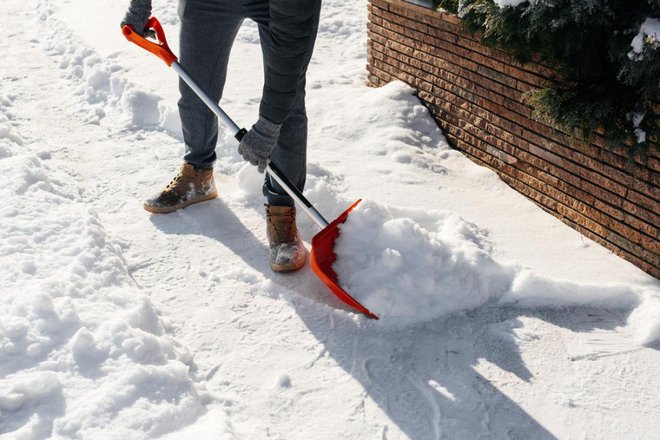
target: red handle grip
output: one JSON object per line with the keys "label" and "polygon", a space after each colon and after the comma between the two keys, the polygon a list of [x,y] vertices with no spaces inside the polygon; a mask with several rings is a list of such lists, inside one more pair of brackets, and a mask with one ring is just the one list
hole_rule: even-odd
{"label": "red handle grip", "polygon": [[122,31],[127,40],[150,52],[158,57],[162,60],[170,67],[173,63],[178,60],[169,47],[167,43],[164,31],[159,21],[154,17],[150,17],[145,25],[145,29],[152,29],[155,31],[157,42],[153,42],[141,36],[135,31],[131,25],[127,25],[123,26]]}

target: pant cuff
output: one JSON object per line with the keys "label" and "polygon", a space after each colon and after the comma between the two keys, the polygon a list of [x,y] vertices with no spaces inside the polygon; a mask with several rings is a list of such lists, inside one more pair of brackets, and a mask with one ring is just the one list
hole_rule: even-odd
{"label": "pant cuff", "polygon": [[273,206],[288,206],[292,207],[295,206],[294,200],[286,193],[282,194],[278,193],[272,188],[270,186],[268,177],[263,186],[263,194],[267,197],[268,205]]}

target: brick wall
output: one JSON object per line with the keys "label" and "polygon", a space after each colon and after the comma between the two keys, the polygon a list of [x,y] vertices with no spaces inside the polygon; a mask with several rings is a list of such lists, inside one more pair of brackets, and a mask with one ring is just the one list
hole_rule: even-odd
{"label": "brick wall", "polygon": [[[660,151],[658,139],[650,139],[648,156],[629,159],[627,145],[615,145],[597,134],[591,143],[580,141],[556,128],[533,118],[532,108],[522,102],[525,93],[540,87],[552,76],[553,71],[539,64],[520,64],[504,52],[480,45],[478,37],[465,32],[456,16],[427,9],[397,0],[370,0],[368,65],[369,81],[377,86],[395,79],[402,80],[417,89],[419,97],[425,102],[453,146],[478,163],[494,169],[505,182],[575,229],[656,277],[660,277],[660,251],[658,226],[660,222]],[[660,102],[654,111],[660,115]]]}

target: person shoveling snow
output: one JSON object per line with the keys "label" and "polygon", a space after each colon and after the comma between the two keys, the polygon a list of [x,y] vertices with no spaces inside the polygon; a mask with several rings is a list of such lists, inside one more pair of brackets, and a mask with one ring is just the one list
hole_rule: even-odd
{"label": "person shoveling snow", "polygon": [[[180,45],[182,63],[216,103],[220,100],[225,82],[230,51],[235,38],[244,19],[251,19],[258,24],[265,71],[264,87],[257,121],[241,140],[238,150],[244,159],[254,165],[263,173],[270,159],[301,191],[304,186],[306,174],[307,122],[305,106],[305,80],[317,33],[321,4],[320,0],[289,1],[275,0],[257,0],[246,2],[234,0],[202,4],[185,0],[180,2],[179,14],[181,19]],[[179,109],[186,152],[180,172],[161,192],[144,203],[144,209],[154,213],[168,213],[218,196],[213,177],[213,165],[216,158],[215,147],[218,135],[218,123],[214,114],[185,81],[181,79]],[[278,272],[294,271],[304,266],[306,258],[305,249],[297,229],[294,201],[279,184],[267,174],[262,190],[267,199],[266,213],[271,269]],[[147,25],[152,9],[151,0],[132,0],[123,22],[142,37],[148,32]]]}
{"label": "person shoveling snow", "polygon": [[[345,221],[350,211],[358,204],[359,200],[330,224],[304,196],[299,188],[304,184],[306,169],[306,118],[304,114],[304,74],[311,55],[315,32],[308,36],[304,31],[311,21],[315,30],[318,26],[318,8],[302,9],[311,13],[304,21],[290,4],[258,8],[250,14],[242,10],[240,14],[219,8],[219,16],[225,19],[236,18],[238,27],[244,16],[252,16],[256,20],[266,20],[261,26],[267,25],[265,12],[270,10],[271,15],[279,17],[272,25],[283,27],[270,34],[270,39],[279,36],[285,39],[276,44],[263,35],[269,29],[262,27],[262,42],[274,49],[279,46],[287,47],[294,52],[284,51],[285,57],[294,55],[302,70],[293,70],[297,74],[280,77],[288,71],[280,64],[292,63],[282,59],[282,48],[276,49],[276,55],[265,54],[266,78],[259,120],[250,131],[239,127],[218,105],[219,96],[211,97],[179,62],[178,58],[169,48],[163,28],[155,17],[148,17],[144,24],[139,24],[142,33],[137,33],[131,21],[140,21],[150,13],[150,3],[135,0],[122,24],[122,33],[131,42],[160,58],[178,74],[181,80],[180,109],[186,112],[188,107],[201,102],[212,112],[212,146],[217,140],[218,129],[216,117],[221,120],[239,142],[238,152],[261,172],[268,171],[262,193],[270,200],[266,207],[267,231],[270,248],[270,266],[273,271],[286,272],[298,270],[305,264],[306,251],[297,230],[294,203],[299,205],[322,230],[312,238],[311,265],[313,270],[340,300],[374,320],[378,317],[355,300],[337,284],[337,277],[332,266],[335,261],[334,244],[338,236],[338,226]],[[159,195],[145,203],[145,208],[151,212],[163,213],[172,212],[191,204],[217,197],[212,170],[185,161],[180,172]],[[298,178],[298,184],[293,183],[272,160],[279,152],[283,162]],[[286,126],[288,119],[281,123],[272,122],[269,117],[276,119],[294,117],[286,114],[296,105],[295,100],[301,105],[299,119]],[[185,141],[187,116],[195,115],[192,110],[190,115],[181,116]],[[291,149],[288,140],[298,137],[297,149]],[[287,31],[298,35],[298,39],[287,37]],[[219,39],[229,45],[232,40],[225,37]],[[274,91],[279,86],[284,87],[284,94]],[[269,72],[276,77],[269,86]],[[210,164],[215,159],[215,151],[211,150]],[[182,46],[189,43],[185,39],[182,29]],[[194,97],[187,102],[187,93]],[[194,152],[189,147],[187,157]],[[196,138],[188,133],[188,140]],[[147,40],[146,34],[156,41]],[[296,89],[286,89],[287,84]],[[285,23],[276,24],[281,18]],[[184,22],[186,8],[182,12]],[[303,40],[309,44],[300,45]]]}

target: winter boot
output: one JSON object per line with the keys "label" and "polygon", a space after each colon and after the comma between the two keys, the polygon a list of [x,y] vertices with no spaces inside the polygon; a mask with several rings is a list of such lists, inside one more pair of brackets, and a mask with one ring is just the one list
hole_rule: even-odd
{"label": "winter boot", "polygon": [[267,225],[267,234],[269,242],[270,256],[270,266],[273,271],[278,272],[294,271],[299,269],[304,266],[306,258],[306,251],[297,229],[295,219],[296,212],[294,207],[282,206],[272,206],[266,205]]}
{"label": "winter boot", "polygon": [[184,163],[178,175],[168,184],[164,190],[154,197],[147,200],[144,204],[144,209],[153,213],[169,213],[185,207],[192,204],[216,198],[217,192],[214,181],[212,169],[196,169],[192,164]]}

